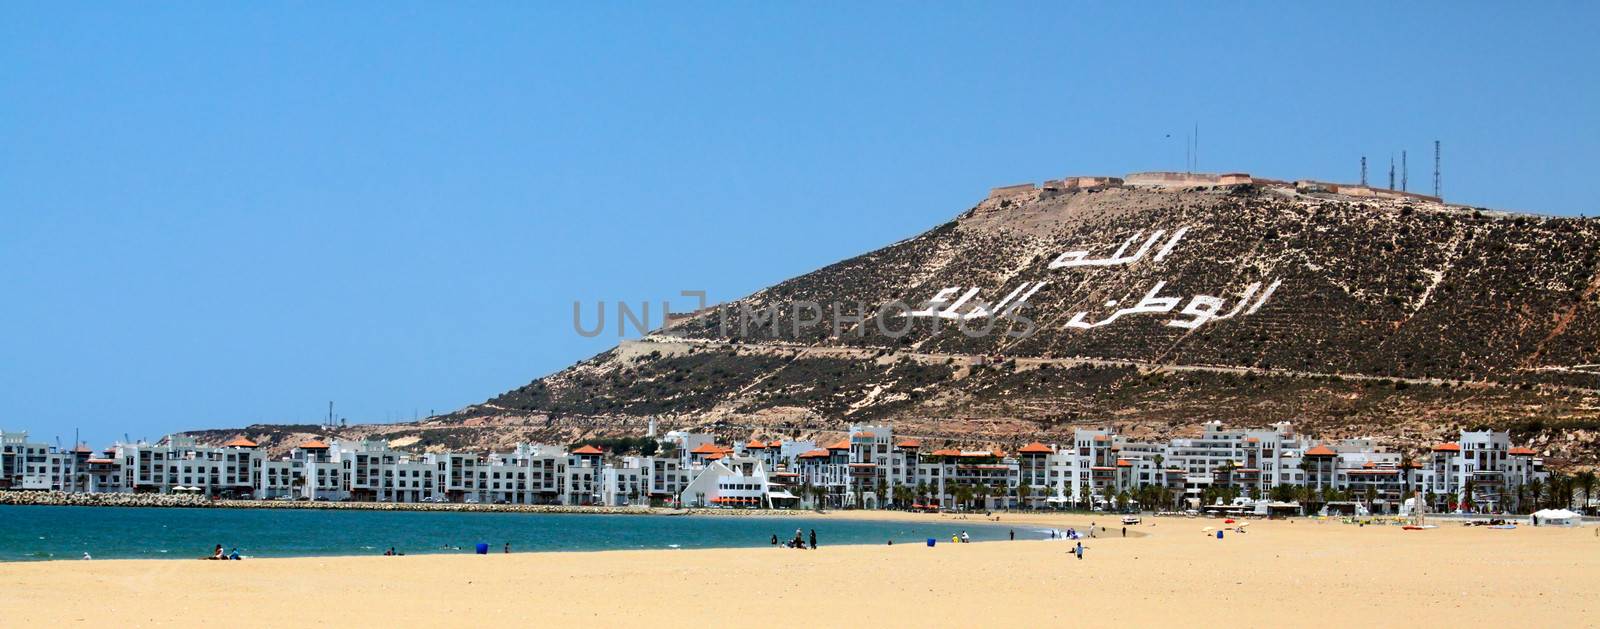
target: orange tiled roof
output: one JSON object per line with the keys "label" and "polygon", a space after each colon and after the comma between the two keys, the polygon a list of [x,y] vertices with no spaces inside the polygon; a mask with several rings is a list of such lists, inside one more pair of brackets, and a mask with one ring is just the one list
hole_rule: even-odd
{"label": "orange tiled roof", "polygon": [[301,449],[329,449],[328,445],[316,439],[311,439],[297,446]]}
{"label": "orange tiled roof", "polygon": [[1054,452],[1050,447],[1036,441],[1024,446],[1018,450],[1019,453],[1024,454],[1049,454]]}
{"label": "orange tiled roof", "polygon": [[919,448],[921,445],[921,441],[914,439],[903,439],[896,444],[896,447],[901,448]]}
{"label": "orange tiled roof", "polygon": [[85,444],[80,444],[72,450],[76,453],[92,453],[92,449]]}
{"label": "orange tiled roof", "polygon": [[723,459],[724,455],[720,453],[708,455],[704,458],[708,461],[713,461]]}
{"label": "orange tiled roof", "polygon": [[1094,435],[1094,441],[1105,441],[1109,440],[1109,435]]}
{"label": "orange tiled roof", "polygon": [[721,448],[715,444],[711,443],[705,443],[698,446],[690,451],[690,454],[718,454],[722,452]]}
{"label": "orange tiled roof", "polygon": [[1459,444],[1455,443],[1440,443],[1442,444],[1437,444],[1432,447],[1432,451],[1437,452],[1459,452],[1461,449]]}
{"label": "orange tiled roof", "polygon": [[827,449],[814,449],[798,455],[798,458],[811,458],[826,457],[830,455]]}
{"label": "orange tiled roof", "polygon": [[933,451],[932,456],[960,456],[961,452],[959,450],[949,449],[942,449]]}
{"label": "orange tiled roof", "polygon": [[841,440],[832,444],[825,447],[830,450],[850,449],[850,445],[848,440]]}
{"label": "orange tiled roof", "polygon": [[1336,456],[1336,453],[1328,447],[1322,445],[1318,445],[1309,449],[1305,452],[1306,456]]}
{"label": "orange tiled roof", "polygon": [[747,449],[764,449],[768,446],[762,441],[753,439],[745,445]]}
{"label": "orange tiled roof", "polygon": [[1508,454],[1514,456],[1532,456],[1537,454],[1536,451],[1530,448],[1522,447],[1513,447],[1508,450]]}
{"label": "orange tiled roof", "polygon": [[1126,459],[1117,459],[1117,467],[1133,467],[1133,463]]}
{"label": "orange tiled roof", "polygon": [[1361,466],[1365,469],[1373,469],[1377,467],[1375,463],[1376,462],[1368,461]]}
{"label": "orange tiled roof", "polygon": [[239,436],[223,444],[224,447],[244,447],[251,448],[258,447],[258,443],[243,436]]}
{"label": "orange tiled roof", "polygon": [[604,452],[592,445],[585,445],[573,451],[569,454],[578,455],[603,455]]}
{"label": "orange tiled roof", "polygon": [[773,440],[768,443],[768,448],[781,448],[783,444],[781,440]]}
{"label": "orange tiled roof", "polygon": [[857,437],[870,439],[875,437],[874,433],[870,432],[862,432],[852,436]]}

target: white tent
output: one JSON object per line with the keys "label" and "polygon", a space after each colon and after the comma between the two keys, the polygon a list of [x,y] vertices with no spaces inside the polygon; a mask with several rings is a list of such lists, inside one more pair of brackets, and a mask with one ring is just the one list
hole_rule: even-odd
{"label": "white tent", "polygon": [[1543,526],[1568,526],[1577,525],[1580,521],[1580,515],[1571,511],[1564,509],[1545,509],[1533,513],[1531,517],[1536,520],[1538,525]]}

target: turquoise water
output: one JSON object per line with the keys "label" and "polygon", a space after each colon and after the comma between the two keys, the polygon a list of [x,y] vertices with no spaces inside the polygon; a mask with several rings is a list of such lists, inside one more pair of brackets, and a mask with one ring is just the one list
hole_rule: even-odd
{"label": "turquoise water", "polygon": [[[406,554],[471,552],[477,542],[487,542],[496,553],[509,541],[514,552],[769,546],[772,534],[787,541],[797,528],[817,531],[819,545],[846,544],[922,543],[929,536],[948,542],[951,534],[965,529],[974,541],[1008,539],[1011,526],[971,522],[887,522],[796,517],[673,516],[248,509],[244,510],[102,507],[0,506],[0,561],[78,559],[86,551],[96,558],[189,558],[206,556],[217,543],[247,556],[274,557],[380,554],[391,546]],[[1047,535],[1031,527],[1017,527],[1017,539],[1039,539]]]}

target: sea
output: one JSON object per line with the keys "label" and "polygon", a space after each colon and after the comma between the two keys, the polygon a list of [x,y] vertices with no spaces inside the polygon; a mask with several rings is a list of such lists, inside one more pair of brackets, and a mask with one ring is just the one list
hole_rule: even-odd
{"label": "sea", "polygon": [[207,557],[217,544],[248,557],[380,555],[391,548],[405,554],[472,553],[479,544],[487,544],[491,552],[526,552],[768,547],[774,534],[783,542],[793,537],[795,530],[816,531],[819,545],[909,543],[922,544],[930,537],[947,544],[951,536],[964,530],[974,542],[1008,539],[1044,539],[1049,531],[981,521],[948,521],[909,522],[775,516],[700,516],[552,514],[342,510],[23,506],[0,506],[0,561],[81,559],[86,552],[96,559],[158,559]]}

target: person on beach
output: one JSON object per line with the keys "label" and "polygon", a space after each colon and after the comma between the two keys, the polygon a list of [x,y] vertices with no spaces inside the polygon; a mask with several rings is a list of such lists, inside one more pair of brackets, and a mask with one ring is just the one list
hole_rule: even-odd
{"label": "person on beach", "polygon": [[776,548],[779,544],[778,536],[774,533],[771,537],[771,545]]}
{"label": "person on beach", "polygon": [[816,533],[814,529],[810,529],[809,535],[809,539],[810,549],[817,549],[817,538]]}
{"label": "person on beach", "polygon": [[1014,541],[1015,539],[1015,533],[1014,529],[1010,529],[1009,534],[1010,540]]}
{"label": "person on beach", "polygon": [[1078,542],[1075,549],[1076,558],[1081,561],[1083,558],[1084,551],[1084,547],[1081,542]]}
{"label": "person on beach", "polygon": [[510,551],[510,546],[509,542],[506,542],[504,546],[503,554],[508,554],[512,551]]}
{"label": "person on beach", "polygon": [[231,549],[227,557],[228,560],[241,560],[242,558],[238,551],[237,547]]}
{"label": "person on beach", "polygon": [[84,552],[82,558],[81,556],[81,560],[91,560],[92,558],[89,552]]}
{"label": "person on beach", "polygon": [[1125,525],[1122,529],[1122,537],[1126,537],[1127,535],[1127,528]]}
{"label": "person on beach", "polygon": [[970,543],[970,538],[967,532],[963,530],[961,533],[961,543]]}
{"label": "person on beach", "polygon": [[791,542],[791,548],[802,549],[806,548],[804,537],[801,529],[797,529],[793,539]]}
{"label": "person on beach", "polygon": [[214,548],[212,555],[207,559],[216,560],[221,560],[225,559],[224,553],[222,545],[218,544]]}

